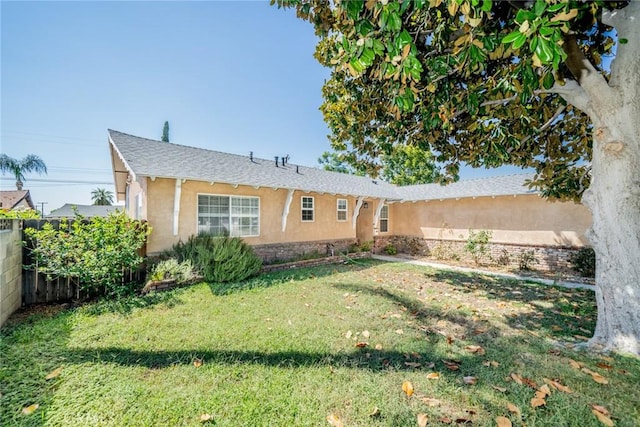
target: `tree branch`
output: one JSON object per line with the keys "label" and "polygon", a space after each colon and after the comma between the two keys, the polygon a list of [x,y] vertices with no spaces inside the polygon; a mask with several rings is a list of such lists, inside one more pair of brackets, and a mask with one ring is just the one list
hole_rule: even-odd
{"label": "tree branch", "polygon": [[[610,86],[615,87],[625,84],[625,91],[622,95],[629,99],[633,99],[640,95],[640,73],[637,72],[640,67],[640,31],[637,30],[640,25],[640,2],[636,1],[631,1],[624,9],[610,11],[604,10],[602,16],[602,22],[607,25],[614,27],[617,31],[618,41],[616,56],[611,66],[611,71]],[[627,43],[620,43],[620,39],[627,39]]]}
{"label": "tree branch", "polygon": [[547,91],[549,93],[555,93],[561,96],[568,103],[583,111],[588,115],[591,113],[590,103],[591,99],[584,87],[574,80],[566,80],[564,85],[560,85],[556,82],[552,88]]}

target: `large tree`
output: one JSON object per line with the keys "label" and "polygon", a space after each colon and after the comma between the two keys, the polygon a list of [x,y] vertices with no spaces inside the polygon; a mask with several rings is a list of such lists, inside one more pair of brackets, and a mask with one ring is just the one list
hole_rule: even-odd
{"label": "large tree", "polygon": [[640,130],[640,1],[510,0],[444,0],[380,1],[276,0],[280,6],[295,7],[299,16],[313,23],[320,38],[315,56],[321,63],[332,68],[332,78],[325,84],[323,112],[332,132],[333,146],[351,153],[364,163],[372,162],[392,144],[409,144],[434,153],[443,168],[443,180],[456,179],[460,163],[489,167],[510,164],[536,168],[533,183],[545,196],[580,199],[593,211],[593,225],[587,234],[597,254],[596,293],[598,317],[595,333],[589,343],[590,347],[640,354]]}
{"label": "large tree", "polygon": [[15,177],[17,190],[22,190],[23,186],[23,181],[25,181],[25,174],[31,172],[35,172],[39,174],[47,174],[47,168],[43,160],[38,156],[31,154],[22,159],[16,159],[4,154],[0,154],[0,172],[5,173],[10,173]]}

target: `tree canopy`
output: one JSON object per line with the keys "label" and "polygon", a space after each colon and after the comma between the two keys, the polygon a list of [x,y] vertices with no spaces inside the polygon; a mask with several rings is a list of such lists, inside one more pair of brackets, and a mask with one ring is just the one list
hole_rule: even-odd
{"label": "tree canopy", "polygon": [[4,173],[9,172],[16,178],[16,189],[21,190],[23,185],[23,181],[25,181],[25,174],[31,172],[35,172],[39,174],[47,174],[47,168],[43,160],[39,157],[32,154],[28,155],[22,159],[16,159],[4,154],[0,154],[0,172]]}
{"label": "tree canopy", "polygon": [[114,200],[113,196],[113,192],[110,191],[103,188],[97,188],[91,192],[92,201],[94,205],[112,205]]}
{"label": "tree canopy", "polygon": [[531,185],[540,188],[544,196],[581,200],[592,210],[593,224],[587,235],[597,254],[596,284],[598,321],[591,345],[640,355],[640,186],[637,176],[640,159],[640,1],[527,0],[414,0],[410,1],[370,0],[271,0],[279,6],[295,8],[298,16],[312,23],[320,39],[314,56],[333,71],[323,89],[324,103],[321,108],[331,131],[332,147],[368,169],[374,169],[378,158],[396,145],[411,145],[434,154],[444,182],[456,179],[462,163],[478,167],[494,167],[506,164],[535,168],[536,173]]}

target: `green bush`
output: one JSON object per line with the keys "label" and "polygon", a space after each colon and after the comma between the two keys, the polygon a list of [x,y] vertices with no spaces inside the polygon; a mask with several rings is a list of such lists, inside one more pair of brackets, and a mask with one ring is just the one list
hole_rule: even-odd
{"label": "green bush", "polygon": [[130,219],[123,211],[111,212],[107,217],[94,217],[89,220],[79,215],[71,221],[63,219],[57,229],[49,222],[45,223],[40,230],[28,228],[24,231],[28,239],[27,246],[36,262],[39,271],[51,277],[75,278],[79,282],[80,290],[92,295],[122,296],[133,291],[134,287],[123,281],[123,271],[137,268],[144,261],[138,252],[143,246],[151,228],[145,223]]}
{"label": "green bush", "polygon": [[536,262],[537,260],[535,256],[535,250],[527,250],[520,253],[519,258],[519,269],[527,271],[532,270],[532,264]]}
{"label": "green bush", "polygon": [[390,243],[386,245],[384,249],[383,249],[386,254],[391,255],[395,255],[397,254],[397,250],[395,246],[391,243]]}
{"label": "green bush", "polygon": [[584,277],[595,277],[596,263],[596,258],[595,251],[591,248],[582,248],[573,255],[570,259],[572,266],[573,270],[579,273]]}
{"label": "green bush", "polygon": [[31,209],[20,209],[16,210],[0,209],[0,218],[15,219],[36,219],[40,218],[40,214],[37,210]]}
{"label": "green bush", "polygon": [[155,281],[159,281],[167,279],[173,279],[178,284],[184,284],[192,281],[197,277],[191,260],[186,260],[182,262],[178,262],[174,257],[160,262],[153,267],[150,276],[150,280]]}
{"label": "green bush", "polygon": [[481,258],[486,254],[488,250],[487,246],[492,236],[492,232],[487,230],[482,230],[475,232],[470,229],[468,238],[465,247],[465,251],[471,254],[476,264],[480,264]]}
{"label": "green bush", "polygon": [[195,268],[202,274],[207,281],[214,282],[231,282],[240,281],[258,273],[262,265],[262,261],[255,253],[251,247],[238,237],[220,236],[208,234],[201,234],[196,236],[192,236],[185,242],[180,242],[173,247],[172,254],[181,262],[190,260]]}

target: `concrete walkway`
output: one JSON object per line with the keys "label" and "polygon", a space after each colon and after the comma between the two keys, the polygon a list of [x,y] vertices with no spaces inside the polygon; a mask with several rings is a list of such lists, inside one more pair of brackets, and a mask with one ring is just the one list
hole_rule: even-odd
{"label": "concrete walkway", "polygon": [[578,282],[557,281],[548,279],[538,278],[513,274],[470,268],[454,266],[426,261],[414,260],[397,257],[373,254],[372,258],[379,260],[390,262],[402,262],[415,265],[426,266],[439,269],[469,273],[481,274],[509,279],[513,279],[518,280],[566,288],[595,290],[595,286],[584,283]]}

